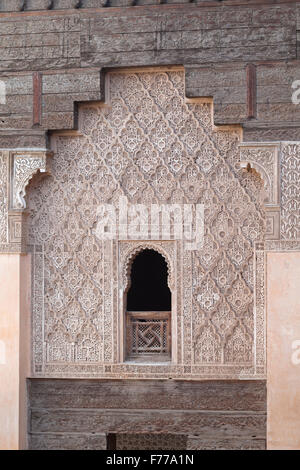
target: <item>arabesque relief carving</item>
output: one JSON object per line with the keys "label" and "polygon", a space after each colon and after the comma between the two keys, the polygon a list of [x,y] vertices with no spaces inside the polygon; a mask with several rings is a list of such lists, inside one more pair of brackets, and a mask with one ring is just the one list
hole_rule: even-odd
{"label": "arabesque relief carving", "polygon": [[[264,298],[260,297],[260,306],[254,309],[254,285],[260,278],[264,283],[264,264],[256,260],[255,243],[264,240],[265,224],[265,211],[261,195],[263,183],[258,174],[241,170],[239,150],[241,131],[237,128],[214,128],[210,102],[188,102],[185,98],[183,71],[159,72],[115,72],[108,75],[110,102],[103,106],[85,106],[80,109],[80,136],[55,136],[56,151],[51,162],[51,175],[42,180],[37,175],[30,185],[27,200],[29,211],[29,239],[33,257],[33,374],[47,376],[164,377],[168,376],[223,377],[242,377],[264,376],[264,315]],[[140,246],[153,246],[153,242],[168,252],[176,300],[172,313],[172,363],[163,365],[123,363],[120,356],[122,329],[122,297],[128,261],[125,255]],[[97,209],[102,202],[117,206],[120,196],[126,196],[130,204],[204,203],[205,217],[205,232],[203,249],[196,251],[185,251],[180,240],[135,241],[131,240],[99,240],[96,235]]]}
{"label": "arabesque relief carving", "polygon": [[[266,221],[267,225],[266,234],[266,240],[299,240],[300,236],[299,227],[300,227],[299,216],[300,200],[297,187],[297,183],[300,177],[300,146],[299,142],[284,142],[265,143],[243,143],[240,145],[241,155],[241,167],[248,170],[255,169],[264,181],[265,193],[265,197],[264,201],[266,212]],[[282,241],[278,246],[284,246]],[[286,244],[287,249],[292,245]],[[276,246],[276,245],[268,244],[268,246]]]}
{"label": "arabesque relief carving", "polygon": [[14,152],[12,155],[12,181],[11,188],[12,194],[11,209],[26,209],[25,194],[27,185],[33,176],[38,172],[45,173],[47,170],[47,157],[50,152],[36,152],[33,154],[29,154],[25,152]]}
{"label": "arabesque relief carving", "polygon": [[280,169],[279,163],[280,155],[280,143],[242,143],[240,146],[241,167],[248,171],[255,171],[261,177],[264,184],[264,190],[263,197],[266,213],[266,232],[265,237],[267,240],[278,239],[280,231]]}
{"label": "arabesque relief carving", "polygon": [[27,243],[26,235],[27,231],[26,225],[27,215],[25,198],[26,188],[30,180],[37,172],[46,173],[48,170],[47,161],[52,152],[33,149],[25,149],[20,151],[8,150],[0,150],[0,179],[1,183],[0,204],[0,252],[12,253],[25,252]]}
{"label": "arabesque relief carving", "polygon": [[0,151],[0,183],[1,181],[0,188],[0,239],[1,245],[7,244],[8,240],[7,241],[8,223],[8,192],[9,182],[8,177],[9,161],[9,157],[8,152]]}
{"label": "arabesque relief carving", "polygon": [[299,191],[300,169],[300,142],[287,142],[281,144],[281,238],[284,240],[300,240],[300,200]]}

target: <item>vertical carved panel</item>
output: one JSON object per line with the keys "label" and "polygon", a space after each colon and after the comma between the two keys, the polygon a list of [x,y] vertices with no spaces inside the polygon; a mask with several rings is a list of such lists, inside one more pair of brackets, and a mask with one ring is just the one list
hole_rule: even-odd
{"label": "vertical carved panel", "polygon": [[263,246],[258,245],[255,254],[255,301],[254,318],[256,335],[255,338],[255,363],[256,371],[257,375],[266,373],[266,326],[265,303],[266,302],[265,295],[265,276],[266,256]]}
{"label": "vertical carved panel", "polygon": [[282,171],[281,175],[282,179],[281,194],[281,238],[288,240],[300,238],[300,200],[299,191],[300,169],[300,143],[287,143],[282,145],[281,165]]}
{"label": "vertical carved panel", "polygon": [[8,166],[9,162],[8,161],[8,152],[0,151],[0,243],[7,243],[7,228],[8,206]]}

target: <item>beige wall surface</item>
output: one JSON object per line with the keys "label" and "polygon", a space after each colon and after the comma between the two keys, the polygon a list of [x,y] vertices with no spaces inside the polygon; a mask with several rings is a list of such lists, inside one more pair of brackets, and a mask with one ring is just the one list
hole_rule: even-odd
{"label": "beige wall surface", "polygon": [[30,344],[28,340],[29,326],[29,297],[30,289],[26,289],[30,282],[30,257],[10,254],[0,255],[0,446],[0,450],[25,448],[26,424],[26,402],[25,377],[29,372],[28,368],[29,350]]}
{"label": "beige wall surface", "polygon": [[268,344],[267,349],[267,367],[268,373],[267,378],[268,400],[268,449],[300,449],[300,252],[288,253],[268,253],[267,258],[267,340]]}

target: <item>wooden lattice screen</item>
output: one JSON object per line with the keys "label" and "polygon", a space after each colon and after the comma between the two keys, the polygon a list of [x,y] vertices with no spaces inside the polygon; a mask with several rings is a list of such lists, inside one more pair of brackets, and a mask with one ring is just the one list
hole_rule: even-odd
{"label": "wooden lattice screen", "polygon": [[153,356],[160,356],[169,357],[171,349],[171,335],[170,320],[171,312],[127,312],[127,356],[130,358],[139,358]]}

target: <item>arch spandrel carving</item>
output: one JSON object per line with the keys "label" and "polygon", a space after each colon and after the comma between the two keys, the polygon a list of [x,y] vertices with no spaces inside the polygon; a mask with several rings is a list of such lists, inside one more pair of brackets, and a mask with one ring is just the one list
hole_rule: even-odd
{"label": "arch spandrel carving", "polygon": [[280,235],[280,173],[279,168],[281,143],[240,143],[240,164],[242,169],[256,171],[263,181],[264,187],[264,203],[266,214],[266,229],[265,240],[274,240],[279,239]]}
{"label": "arch spandrel carving", "polygon": [[27,250],[26,225],[28,213],[26,209],[26,203],[25,198],[27,186],[36,173],[49,173],[48,158],[53,154],[50,151],[37,149],[24,149],[22,150],[0,150],[0,179],[2,190],[1,198],[0,221],[0,252],[14,253],[19,252],[24,252]]}
{"label": "arch spandrel carving", "polygon": [[264,183],[266,196],[265,203],[266,206],[273,206],[277,207],[280,203],[280,191],[279,168],[279,156],[280,144],[248,143],[242,143],[240,146],[240,161],[241,167],[246,169],[250,167],[256,170],[261,177]]}
{"label": "arch spandrel carving", "polygon": [[11,199],[10,201],[11,209],[26,209],[26,203],[25,198],[27,186],[36,173],[50,173],[48,158],[53,154],[48,151],[19,151],[11,153]]}

